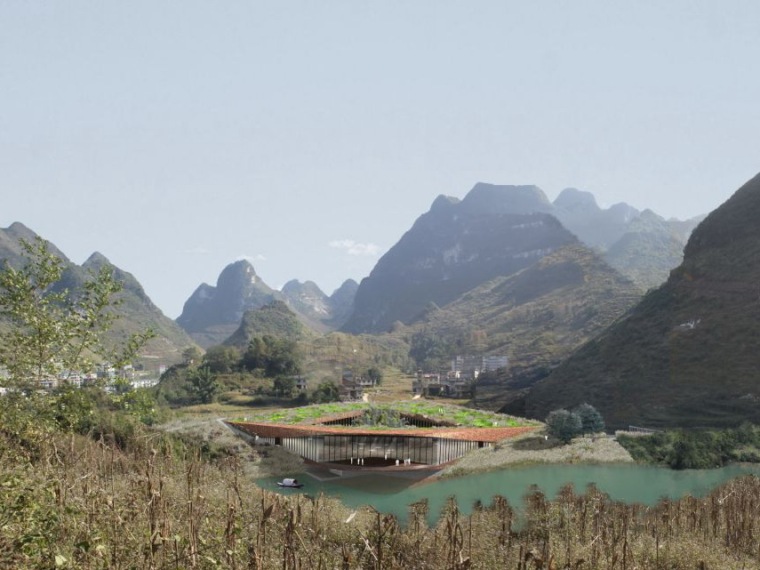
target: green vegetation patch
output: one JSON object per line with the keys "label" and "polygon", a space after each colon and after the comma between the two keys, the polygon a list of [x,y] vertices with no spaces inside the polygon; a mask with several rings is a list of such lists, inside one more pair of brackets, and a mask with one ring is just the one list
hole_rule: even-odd
{"label": "green vegetation patch", "polygon": [[[408,415],[421,416],[437,422],[444,422],[465,427],[518,427],[539,425],[538,422],[488,411],[467,408],[435,402],[414,400],[380,404],[358,403],[336,403],[320,404],[295,408],[269,410],[250,414],[236,420],[263,423],[273,423],[294,425],[301,424],[312,424],[324,419],[359,411],[381,418],[395,417],[399,415]],[[397,427],[395,424],[386,427]]]}
{"label": "green vegetation patch", "polygon": [[716,468],[733,462],[756,463],[760,462],[760,427],[747,423],[736,429],[712,430],[679,430],[663,431],[644,436],[619,434],[617,440],[631,455],[638,462],[670,466],[675,469]]}

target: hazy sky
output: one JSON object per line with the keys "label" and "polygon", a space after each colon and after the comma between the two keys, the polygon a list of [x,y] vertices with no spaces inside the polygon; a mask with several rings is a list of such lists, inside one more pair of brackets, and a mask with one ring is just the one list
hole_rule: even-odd
{"label": "hazy sky", "polygon": [[174,319],[200,282],[213,283],[226,264],[247,256],[266,283],[278,288],[291,278],[314,281],[329,294],[346,278],[361,279],[441,193],[461,197],[478,181],[502,184],[538,184],[552,200],[568,185],[593,192],[603,207],[622,201],[682,219],[713,210],[760,169],[760,2],[725,1],[420,1],[155,1],[103,2],[4,0],[0,8],[0,228],[19,220],[54,243],[78,264],[96,250],[137,277],[155,303]]}

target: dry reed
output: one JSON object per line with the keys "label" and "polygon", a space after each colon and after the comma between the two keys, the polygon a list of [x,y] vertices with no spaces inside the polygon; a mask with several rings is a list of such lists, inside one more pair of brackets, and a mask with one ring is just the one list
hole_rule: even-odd
{"label": "dry reed", "polygon": [[515,511],[503,497],[495,497],[490,505],[477,505],[470,516],[463,516],[453,498],[434,527],[426,524],[427,505],[424,501],[410,506],[409,523],[403,528],[394,517],[365,508],[353,514],[340,502],[324,497],[284,496],[255,487],[234,455],[210,462],[191,446],[180,445],[163,435],[145,434],[127,451],[75,436],[52,438],[41,445],[41,454],[36,462],[5,462],[0,468],[0,568],[163,569],[208,568],[257,569],[438,569],[512,568],[520,570],[547,569],[695,569],[760,568],[760,480],[751,476],[732,481],[703,498],[688,497],[678,501],[664,500],[654,507],[615,503],[593,486],[578,495],[568,486],[551,500],[534,488]]}

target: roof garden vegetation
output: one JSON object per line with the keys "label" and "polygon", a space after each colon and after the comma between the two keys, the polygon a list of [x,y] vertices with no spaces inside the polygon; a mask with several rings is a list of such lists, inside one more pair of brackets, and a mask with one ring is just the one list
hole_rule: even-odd
{"label": "roof garden vegetation", "polygon": [[[418,400],[376,404],[361,402],[319,404],[301,407],[262,411],[237,419],[237,421],[294,425],[319,423],[330,418],[354,412],[364,412],[365,417],[375,418],[374,425],[384,425],[388,427],[398,427],[396,418],[407,415],[427,418],[436,422],[465,427],[519,427],[540,425],[539,422],[513,416],[438,402]],[[386,422],[381,418],[394,418],[394,421]]]}

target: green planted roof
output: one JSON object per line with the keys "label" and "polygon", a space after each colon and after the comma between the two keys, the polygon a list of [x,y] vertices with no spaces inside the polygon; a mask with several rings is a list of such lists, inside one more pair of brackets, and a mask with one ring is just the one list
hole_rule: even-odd
{"label": "green planted roof", "polygon": [[252,414],[238,419],[243,421],[294,425],[319,423],[320,421],[354,412],[363,412],[370,409],[391,410],[398,413],[425,417],[435,421],[448,422],[465,427],[515,427],[537,425],[537,422],[503,414],[437,402],[413,400],[382,404],[360,403],[331,403],[266,411]]}

